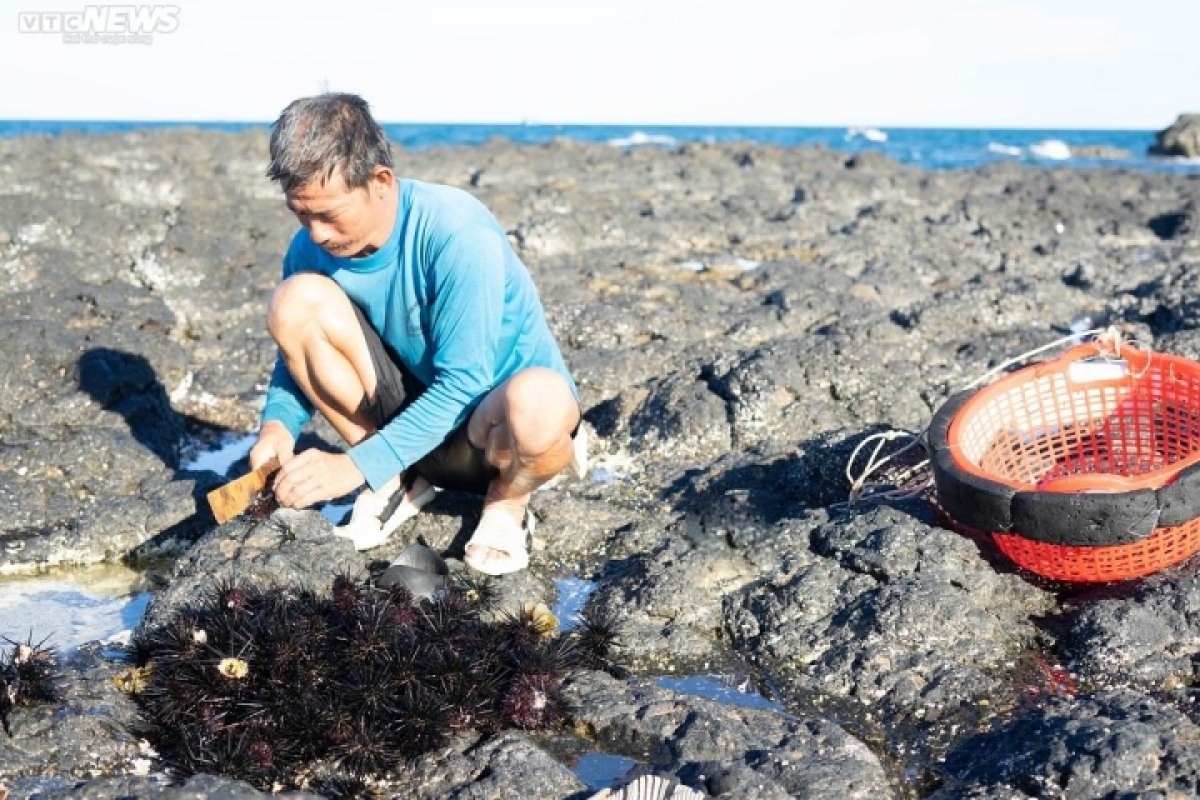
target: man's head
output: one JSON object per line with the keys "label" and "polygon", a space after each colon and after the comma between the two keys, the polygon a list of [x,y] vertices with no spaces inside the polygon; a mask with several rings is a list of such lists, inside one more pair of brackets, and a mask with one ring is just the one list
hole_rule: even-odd
{"label": "man's head", "polygon": [[395,184],[390,147],[384,132],[371,116],[366,102],[355,95],[329,93],[294,101],[283,112],[272,128],[268,177],[280,183],[290,208],[309,232],[314,242],[335,256],[352,257],[374,251],[386,241],[394,223],[395,203],[392,194]]}

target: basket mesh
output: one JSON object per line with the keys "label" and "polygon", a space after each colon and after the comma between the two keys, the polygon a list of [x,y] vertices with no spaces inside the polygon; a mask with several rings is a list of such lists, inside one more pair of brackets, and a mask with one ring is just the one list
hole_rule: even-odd
{"label": "basket mesh", "polygon": [[[1114,490],[1103,478],[1117,475],[1121,490],[1160,488],[1172,482],[1183,468],[1200,461],[1200,364],[1176,357],[1137,351],[1126,367],[1103,363],[1092,374],[1080,369],[1083,354],[1096,356],[1095,346],[1082,346],[1055,361],[1018,371],[979,392],[961,409],[952,423],[949,438],[954,462],[967,471],[1023,491],[1081,491]],[[1144,576],[1181,561],[1200,550],[1200,519],[1180,525],[1156,529],[1152,535],[1136,543],[1107,546],[1076,546],[1049,544],[1022,536],[1020,531],[992,534],[999,548],[1018,565],[1045,577],[1074,581],[1105,581]],[[1095,476],[1094,486],[1089,487],[1090,478],[1064,483],[1056,490],[1055,483],[1072,476]]]}
{"label": "basket mesh", "polygon": [[957,439],[962,459],[977,467],[977,472],[1019,489],[1041,488],[1055,478],[1082,473],[1097,473],[1142,478],[1141,485],[1158,489],[1178,473],[1179,465],[1200,456],[1200,381],[1195,376],[1166,378],[1154,368],[1133,386],[1071,386],[1063,373],[1049,374],[999,393],[974,409],[962,420]]}

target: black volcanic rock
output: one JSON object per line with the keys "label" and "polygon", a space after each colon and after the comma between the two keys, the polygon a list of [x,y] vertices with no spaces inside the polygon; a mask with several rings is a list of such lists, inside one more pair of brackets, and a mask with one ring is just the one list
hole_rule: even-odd
{"label": "black volcanic rock", "polygon": [[[743,719],[686,696],[631,702],[619,680],[587,693],[578,715],[618,748],[652,738],[656,769],[713,790],[760,781],[774,792],[818,795],[859,790],[918,797],[939,787],[1002,796],[1008,756],[1044,771],[1085,768],[1065,754],[1031,754],[1030,729],[1055,736],[1097,714],[1115,723],[1139,701],[1087,694],[1111,685],[1155,697],[1127,734],[1129,751],[1172,758],[1193,745],[1188,725],[1196,646],[1192,567],[1184,566],[1130,591],[1091,596],[1017,573],[989,543],[948,531],[922,499],[847,506],[849,455],[871,432],[920,432],[948,396],[999,363],[1083,327],[1113,326],[1157,349],[1200,358],[1197,226],[1200,186],[1194,175],[1097,168],[1041,168],[1006,162],[972,170],[920,171],[873,152],[852,158],[828,148],[706,144],[626,149],[561,140],[529,147],[498,140],[479,147],[395,151],[398,174],[467,188],[492,208],[534,276],[551,325],[577,380],[592,441],[593,473],[535,494],[538,524],[530,570],[499,582],[505,608],[554,599],[555,581],[570,575],[595,581],[594,608],[627,621],[626,654],[642,681],[659,672],[746,661],[800,721]],[[188,602],[206,577],[236,574],[325,586],[337,570],[366,571],[420,537],[456,569],[479,512],[478,499],[446,492],[379,550],[356,554],[316,512],[279,512],[266,523],[214,525],[203,494],[228,476],[183,470],[181,437],[252,431],[275,354],[263,318],[295,222],[264,175],[267,134],[175,132],[0,139],[0,555],[0,574],[33,573],[51,566],[163,556],[179,560],[150,612],[151,621]],[[12,793],[154,794],[132,766],[140,751],[124,726],[132,706],[108,684],[119,666],[95,655],[71,667],[88,691],[56,708],[13,710],[14,743],[0,736],[0,772]],[[401,779],[413,797],[509,794],[535,764],[545,796],[580,796],[551,743],[508,733],[473,750],[438,751]],[[1126,751],[1106,744],[1089,750],[1089,775],[1127,776]],[[825,754],[789,774],[764,755],[783,741]],[[1183,757],[1135,785],[1195,787]],[[1030,694],[1058,698],[1042,718],[1019,716]],[[648,707],[669,711],[670,729],[623,716]],[[237,796],[249,787],[196,784]],[[80,720],[89,750],[67,730]],[[327,424],[306,435],[333,442]]]}
{"label": "black volcanic rock", "polygon": [[1044,705],[1020,709],[985,733],[965,739],[946,759],[945,769],[951,779],[947,787],[931,796],[940,800],[961,797],[1015,798],[1056,796],[1077,798],[1192,797],[1200,790],[1200,729],[1183,713],[1131,691],[1112,691],[1073,700],[1048,700]]}

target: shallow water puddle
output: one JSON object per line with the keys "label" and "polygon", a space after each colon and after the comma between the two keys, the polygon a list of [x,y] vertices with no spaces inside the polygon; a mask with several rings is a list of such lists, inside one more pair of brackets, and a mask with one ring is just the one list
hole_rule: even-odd
{"label": "shallow water puddle", "polygon": [[256,440],[256,434],[249,434],[231,431],[227,431],[214,436],[210,433],[201,434],[184,444],[180,467],[187,471],[210,471],[224,477],[232,466],[248,454]]}
{"label": "shallow water puddle", "polygon": [[683,694],[695,696],[715,701],[723,704],[771,711],[786,715],[790,714],[780,704],[760,694],[747,677],[727,675],[693,675],[680,677],[661,677],[656,680],[660,687]]}
{"label": "shallow water puddle", "polygon": [[569,576],[555,581],[556,598],[551,610],[559,623],[559,630],[564,632],[573,629],[578,623],[578,617],[597,587],[595,582],[579,578],[575,576]]}
{"label": "shallow water puddle", "polygon": [[[56,570],[36,576],[0,576],[0,636],[20,642],[45,640],[63,655],[68,655],[82,644],[93,641],[124,645],[140,621],[152,597],[147,573],[116,565],[103,565],[93,567]],[[186,470],[208,470],[223,476],[239,460],[245,457],[254,441],[254,436],[227,432],[216,436],[198,436],[185,445],[181,467]]]}
{"label": "shallow water puddle", "polygon": [[612,787],[640,763],[627,757],[596,752],[589,752],[579,756],[571,768],[573,773],[593,792]]}
{"label": "shallow water puddle", "polygon": [[0,636],[20,642],[45,640],[65,656],[86,642],[95,641],[124,644],[142,617],[151,599],[145,574],[117,566],[103,566],[92,568],[67,570],[34,577],[7,577],[0,579]]}
{"label": "shallow water puddle", "polygon": [[[573,773],[593,791],[611,788],[640,763],[636,760],[622,756],[592,751],[583,753],[567,762]],[[569,631],[579,623],[578,616],[598,587],[595,582],[572,575],[555,581],[556,598],[551,611],[559,622],[559,631]]]}

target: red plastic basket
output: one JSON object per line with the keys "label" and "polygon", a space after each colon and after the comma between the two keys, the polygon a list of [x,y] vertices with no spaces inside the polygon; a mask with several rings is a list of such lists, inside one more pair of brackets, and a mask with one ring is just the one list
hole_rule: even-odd
{"label": "red plastic basket", "polygon": [[1018,534],[991,534],[996,546],[1017,565],[1031,572],[1052,579],[1071,582],[1104,582],[1144,577],[1186,560],[1200,549],[1200,521],[1193,520],[1178,526],[1158,528],[1149,538],[1132,544],[1094,547],[1049,544],[1030,539]]}
{"label": "red plastic basket", "polygon": [[[956,411],[944,436],[953,467],[978,480],[1023,493],[1113,494],[1151,489],[1156,498],[1186,469],[1200,463],[1200,362],[1125,346],[1118,358],[1099,343],[1075,346],[1059,358],[1011,373],[974,394]],[[1054,544],[1019,530],[988,530],[1000,550],[1022,568],[1052,579],[1082,582],[1111,581],[1145,576],[1183,561],[1200,550],[1200,518],[1193,518],[1165,527],[1158,527],[1136,542],[1108,545]],[[1089,498],[1072,498],[1082,504]]]}

